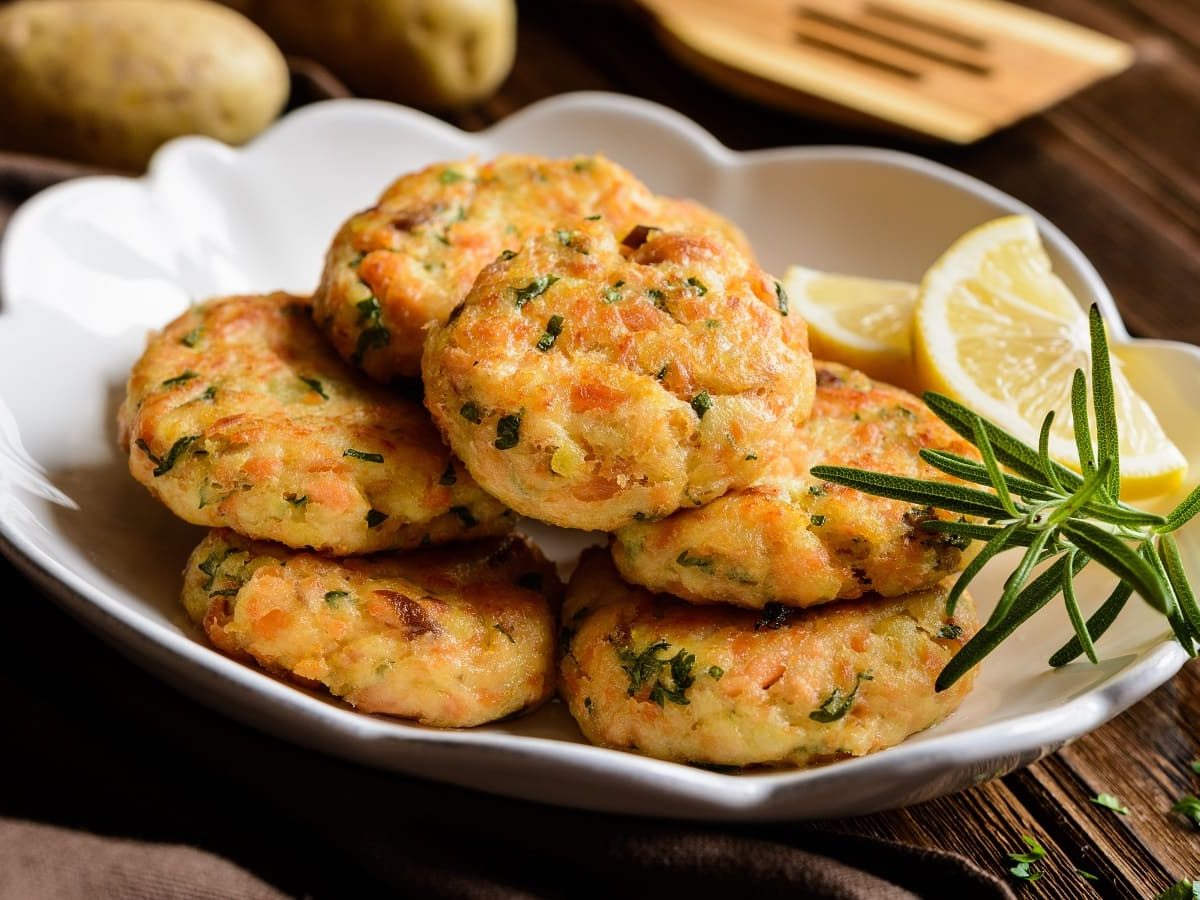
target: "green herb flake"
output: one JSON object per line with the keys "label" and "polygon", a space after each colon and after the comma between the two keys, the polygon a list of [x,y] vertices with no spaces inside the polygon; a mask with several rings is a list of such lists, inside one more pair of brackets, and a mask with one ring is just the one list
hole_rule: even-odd
{"label": "green herb flake", "polygon": [[686,282],[690,286],[695,289],[699,296],[705,296],[708,292],[707,286],[697,278],[693,277],[689,277]]}
{"label": "green herb flake", "polygon": [[239,592],[241,587],[236,587],[232,588],[227,588],[209,592],[209,597],[227,596],[225,597],[236,596]]}
{"label": "green herb flake", "polygon": [[744,461],[754,461],[758,460],[758,455],[754,451],[750,451],[744,455]]}
{"label": "green herb flake", "polygon": [[786,317],[789,313],[789,298],[784,288],[780,282],[775,281],[775,291],[777,299],[778,309],[781,315]]}
{"label": "green herb flake", "polygon": [[367,254],[367,251],[359,251],[353,259],[348,263],[348,267],[352,269],[357,269],[365,258]]}
{"label": "green herb flake", "polygon": [[667,374],[669,369],[669,363],[664,363],[655,375],[656,380],[663,381]]}
{"label": "green herb flake", "polygon": [[521,288],[515,289],[515,304],[518,309],[522,308],[532,300],[546,292],[559,278],[554,275],[543,275]]}
{"label": "green herb flake", "polygon": [[135,445],[144,452],[150,461],[156,465],[151,474],[155,477],[159,477],[173,469],[181,455],[193,444],[200,439],[201,435],[189,435],[176,440],[168,451],[165,457],[159,458],[152,453],[147,443],[142,439],[136,440]]}
{"label": "green herb flake", "polygon": [[200,338],[202,333],[202,327],[196,327],[190,331],[180,339],[180,344],[194,349]]}
{"label": "green herb flake", "polygon": [[618,280],[604,291],[604,301],[607,305],[619,302],[623,299],[623,293],[621,289],[625,286],[625,280]]}
{"label": "green herb flake", "polygon": [[1016,864],[1009,871],[1017,878],[1032,883],[1040,879],[1043,874],[1037,864],[1046,856],[1046,851],[1032,835],[1026,833],[1021,836],[1022,840],[1028,848],[1028,852],[1020,853],[1008,853],[1009,858]]}
{"label": "green herb flake", "polygon": [[818,708],[809,714],[809,719],[825,724],[831,723],[842,719],[852,706],[862,682],[874,680],[870,671],[857,673],[854,686],[848,693],[844,693],[836,686],[831,693],[821,704]]}
{"label": "green herb flake", "polygon": [[518,255],[517,251],[514,251],[510,249],[504,249],[500,255],[500,260],[504,261],[508,261],[513,259]]}
{"label": "green herb flake", "polygon": [[356,459],[361,461],[375,463],[384,463],[384,456],[378,453],[361,451],[351,448],[344,450],[343,456]]}
{"label": "green herb flake", "polygon": [[299,380],[306,384],[309,388],[320,396],[323,400],[328,400],[329,396],[325,391],[322,382],[314,378],[303,376],[299,376]]}
{"label": "green herb flake", "polygon": [[185,383],[198,377],[198,373],[188,370],[178,375],[167,379],[162,382],[163,387],[173,386]]}
{"label": "green herb flake", "polygon": [[215,398],[217,391],[216,385],[209,385],[199,397],[198,400],[211,401]]}
{"label": "green herb flake", "polygon": [[558,229],[556,232],[556,236],[560,244],[566,247],[570,247],[573,236],[573,232],[565,229]]}
{"label": "green herb flake", "polygon": [[433,234],[434,239],[445,246],[453,246],[447,231],[442,232]]}
{"label": "green herb flake", "polygon": [[593,711],[593,700],[589,697],[584,697],[584,708],[590,715]]}
{"label": "green herb flake", "polygon": [[1185,880],[1178,881],[1168,889],[1157,895],[1156,900],[1200,900],[1200,879]]}
{"label": "green herb flake", "polygon": [[602,219],[602,214],[594,214],[596,215],[586,216],[584,220],[591,221],[598,221]]}
{"label": "green herb flake", "polygon": [[465,528],[470,529],[480,524],[467,506],[454,506],[450,508],[450,512],[458,517]]}
{"label": "green herb flake", "polygon": [[707,390],[703,390],[693,397],[690,404],[699,419],[703,419],[705,414],[712,408],[712,400],[710,395]]}
{"label": "green herb flake", "polygon": [[358,324],[363,324],[373,319],[379,318],[382,311],[380,303],[376,297],[373,295],[356,303],[356,307],[359,311]]}
{"label": "green herb flake", "polygon": [[1113,795],[1105,793],[1101,793],[1090,799],[1092,803],[1113,811],[1121,815],[1129,815],[1129,809],[1123,805],[1119,799]]}
{"label": "green herb flake", "polygon": [[665,311],[667,310],[666,295],[662,290],[651,288],[646,291],[647,296],[652,300],[656,308]]}
{"label": "green herb flake", "polygon": [[483,418],[483,413],[478,404],[473,401],[468,401],[461,406],[459,411],[461,416],[468,421],[477,425],[481,423]]}
{"label": "green herb flake", "polygon": [[496,449],[503,450],[508,450],[517,446],[520,439],[520,429],[524,411],[513,414],[504,415],[498,420],[496,428],[496,437],[493,444]]}
{"label": "green herb flake", "polygon": [[1179,814],[1185,817],[1196,827],[1200,829],[1200,799],[1193,795],[1186,795],[1175,802],[1171,808],[1171,812]]}
{"label": "green herb flake", "polygon": [[329,606],[334,607],[338,606],[340,601],[348,597],[350,592],[343,590],[332,590],[324,593],[324,600]]}
{"label": "green herb flake", "polygon": [[455,469],[452,461],[448,461],[447,466],[443,473],[439,479],[439,485],[446,486],[454,485],[457,480]]}
{"label": "green herb flake", "polygon": [[368,350],[387,346],[390,342],[390,332],[381,324],[382,308],[377,298],[373,295],[355,304],[359,312],[358,325],[365,326],[359,335],[350,361],[356,366],[360,365],[363,357]]}
{"label": "green herb flake", "polygon": [[298,495],[294,493],[288,493],[284,495],[285,502],[294,507],[301,508],[306,507],[308,500],[308,495]]}
{"label": "green herb flake", "polygon": [[708,675],[715,680],[720,680],[725,673],[725,670],[721,667],[717,665],[711,665],[707,671]]}
{"label": "green herb flake", "polygon": [[202,590],[209,591],[212,587],[221,564],[234,552],[230,549],[212,551],[197,567],[199,571],[206,575],[207,579],[202,586]]}
{"label": "green herb flake", "polygon": [[810,485],[808,488],[808,493],[813,496],[824,496],[826,493],[825,487],[818,485]]}
{"label": "green herb flake", "polygon": [[821,514],[815,514],[810,516],[810,522],[812,526],[817,527],[823,526],[826,520],[826,516]]}
{"label": "green herb flake", "polygon": [[676,559],[676,563],[682,567],[693,568],[698,568],[710,573],[713,571],[714,560],[710,557],[692,556],[689,550],[685,549],[679,555]]}
{"label": "green herb flake", "polygon": [[388,519],[389,515],[373,508],[366,513],[365,520],[368,528],[374,528],[378,526]]}
{"label": "green herb flake", "polygon": [[509,630],[499,623],[494,623],[493,628],[498,631],[508,639],[510,643],[516,644],[515,639]]}
{"label": "green herb flake", "polygon": [[938,635],[939,638],[949,640],[956,640],[960,638],[963,632],[962,626],[952,623],[946,623],[939,628]]}
{"label": "green herb flake", "polygon": [[558,314],[551,316],[546,325],[545,331],[536,343],[536,348],[542,352],[547,352],[553,347],[559,335],[561,334],[564,322],[564,317]]}
{"label": "green herb flake", "polygon": [[464,180],[466,176],[456,170],[447,168],[441,171],[438,176],[439,182],[444,185],[450,185]]}
{"label": "green herb flake", "polygon": [[[690,705],[685,693],[694,683],[695,678],[692,672],[696,657],[682,648],[672,658],[659,658],[658,651],[669,650],[671,644],[664,640],[658,640],[637,654],[631,647],[617,651],[622,667],[629,679],[628,696],[636,696],[646,684],[651,684],[648,699],[661,707],[668,701],[680,705]],[[664,675],[668,677],[667,681],[663,680]]]}

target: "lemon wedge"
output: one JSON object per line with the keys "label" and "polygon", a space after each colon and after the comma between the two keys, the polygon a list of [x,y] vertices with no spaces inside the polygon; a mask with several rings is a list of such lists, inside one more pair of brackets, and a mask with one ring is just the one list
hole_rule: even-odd
{"label": "lemon wedge", "polygon": [[[1049,446],[1052,457],[1079,470],[1070,405],[1070,384],[1076,367],[1090,376],[1090,355],[1087,316],[1064,283],[1054,273],[1031,218],[1012,215],[983,224],[959,238],[926,273],[919,288],[913,322],[914,361],[921,386],[950,395],[1035,447],[1046,410],[1056,411]],[[1125,500],[1156,495],[1179,487],[1187,468],[1186,459],[1166,435],[1148,404],[1130,386],[1117,359],[1113,359],[1113,380],[1119,430],[1121,490]]]}
{"label": "lemon wedge", "polygon": [[839,362],[861,371],[877,380],[910,388],[915,386],[911,354],[911,325],[918,286],[905,282],[871,279],[822,272],[794,265],[785,272],[784,285],[792,306],[808,323],[810,348],[816,358]]}

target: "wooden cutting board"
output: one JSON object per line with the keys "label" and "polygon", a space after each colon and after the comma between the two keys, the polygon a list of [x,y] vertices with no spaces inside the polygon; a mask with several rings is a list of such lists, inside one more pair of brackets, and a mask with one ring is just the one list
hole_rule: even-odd
{"label": "wooden cutting board", "polygon": [[655,17],[663,44],[684,63],[729,89],[773,105],[837,117],[864,118],[954,142],[969,143],[1044,108],[1095,81],[1122,71],[1133,62],[1133,48],[1128,44],[1046,14],[997,0],[640,0],[636,0]]}

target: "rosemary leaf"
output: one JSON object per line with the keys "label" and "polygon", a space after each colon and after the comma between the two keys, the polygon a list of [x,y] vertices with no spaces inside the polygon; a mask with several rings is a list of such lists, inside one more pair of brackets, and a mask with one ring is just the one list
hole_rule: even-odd
{"label": "rosemary leaf", "polygon": [[982,420],[978,415],[972,414],[970,422],[972,429],[974,442],[980,452],[985,467],[988,473],[990,483],[1008,514],[1013,517],[1018,517],[1019,513],[1009,492],[1007,484],[1001,472]]}
{"label": "rosemary leaf", "polygon": [[1197,604],[1195,595],[1187,579],[1177,543],[1173,535],[1169,534],[1162,536],[1158,544],[1158,554],[1183,616],[1194,639],[1200,642],[1200,608]]}
{"label": "rosemary leaf", "polygon": [[1005,581],[1004,589],[992,615],[984,626],[984,631],[994,631],[1008,614],[1019,593],[1023,588],[1031,573],[1034,566],[1039,562],[1044,546],[1053,534],[1050,530],[1041,530],[1035,535],[1017,567]]}
{"label": "rosemary leaf", "polygon": [[1069,520],[1059,526],[1063,533],[1077,546],[1123,580],[1129,582],[1144,599],[1165,615],[1173,611],[1174,603],[1168,585],[1160,579],[1147,560],[1132,550],[1119,538],[1089,522]]}
{"label": "rosemary leaf", "polygon": [[1093,407],[1096,420],[1096,434],[1098,462],[1112,461],[1107,486],[1109,495],[1115,499],[1120,497],[1119,437],[1110,360],[1104,324],[1097,305],[1093,304],[1089,310],[1089,321],[1091,342]]}
{"label": "rosemary leaf", "polygon": [[1083,619],[1079,606],[1074,586],[1074,582],[1069,570],[1078,551],[1072,550],[1068,552],[1068,568],[1063,569],[1062,589],[1067,612],[1082,650],[1093,664],[1098,664],[1098,659],[1093,642]]}
{"label": "rosemary leaf", "polygon": [[812,468],[809,473],[815,478],[863,490],[868,493],[925,505],[931,505],[946,510],[990,518],[1006,515],[1006,510],[994,494],[948,483],[923,481],[919,479],[836,466],[819,465]]}
{"label": "rosemary leaf", "polygon": [[1176,531],[1193,518],[1200,510],[1200,485],[1196,486],[1184,500],[1180,502],[1168,516],[1166,523],[1155,530],[1161,533]]}
{"label": "rosemary leaf", "polygon": [[[1006,639],[1021,625],[1053,599],[1061,589],[1063,573],[1067,568],[1067,558],[1063,556],[1025,587],[1017,597],[1008,616],[1000,626],[993,630],[981,630],[953,657],[939,675],[934,689],[940,693],[953,685]],[[1086,553],[1078,553],[1071,567],[1072,574],[1077,575],[1090,560]]]}
{"label": "rosemary leaf", "polygon": [[[998,460],[1022,476],[1034,481],[1043,481],[1044,477],[1038,452],[1021,441],[987,420],[983,419],[984,426]],[[931,411],[961,436],[969,440],[973,437],[969,417],[974,414],[964,406],[944,395],[927,391],[923,396],[924,401]],[[1054,470],[1065,487],[1073,490],[1082,480],[1081,476],[1058,463],[1052,463]]]}
{"label": "rosemary leaf", "polygon": [[966,588],[987,562],[998,553],[1014,545],[1012,537],[1020,526],[1020,522],[1014,522],[998,530],[988,542],[963,570],[949,592],[946,603],[946,615],[953,616],[958,602]]}
{"label": "rosemary leaf", "polygon": [[1112,460],[1106,459],[1101,464],[1099,468],[1089,474],[1075,492],[1061,504],[1046,520],[1046,527],[1053,527],[1067,520],[1086,505],[1098,492],[1102,490],[1110,470]]}
{"label": "rosemary leaf", "polygon": [[[1125,582],[1121,581],[1102,605],[1087,621],[1087,631],[1092,641],[1098,640],[1115,620],[1133,594],[1133,588]],[[1051,656],[1048,663],[1051,667],[1058,668],[1072,661],[1084,652],[1083,645],[1077,635]]]}
{"label": "rosemary leaf", "polygon": [[1040,428],[1038,451],[1040,463],[1048,484],[1052,486],[1059,493],[1068,493],[1058,476],[1049,453],[1049,438],[1055,415],[1054,410],[1049,410],[1046,415]]}
{"label": "rosemary leaf", "polygon": [[[955,454],[923,448],[918,454],[925,462],[946,474],[959,479],[981,485],[991,485],[990,474],[985,466],[977,462]],[[1010,492],[1029,500],[1043,500],[1055,498],[1054,490],[1041,484],[1007,473],[1001,473]]]}
{"label": "rosemary leaf", "polygon": [[1081,369],[1075,369],[1071,389],[1071,404],[1075,442],[1082,471],[1086,473],[1096,470],[1096,461],[1091,442],[1090,426],[1087,408],[1087,392],[1086,377]]}

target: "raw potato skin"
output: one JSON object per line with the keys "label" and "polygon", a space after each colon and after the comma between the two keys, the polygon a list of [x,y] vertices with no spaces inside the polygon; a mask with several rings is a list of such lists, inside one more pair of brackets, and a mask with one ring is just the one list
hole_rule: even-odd
{"label": "raw potato skin", "polygon": [[462,106],[489,97],[510,71],[516,46],[516,8],[513,0],[277,0],[221,0],[252,18],[288,52],[313,58],[329,68],[357,94],[393,100],[417,106],[440,108]]}
{"label": "raw potato skin", "polygon": [[233,11],[199,0],[25,0],[0,8],[0,146],[131,170],[143,170],[155,150],[167,140],[185,134],[204,134],[235,145],[247,141],[275,119],[288,99],[289,75],[282,53],[257,27]]}
{"label": "raw potato skin", "polygon": [[[682,506],[700,505],[758,478],[766,464],[781,455],[788,438],[808,414],[815,386],[803,321],[780,313],[775,282],[734,247],[713,236],[655,231],[627,258],[604,223],[584,221],[532,239],[512,259],[501,259],[483,271],[465,301],[445,325],[432,328],[422,361],[427,405],[457,454],[484,489],[525,515],[565,527],[611,531],[640,517],[661,517]],[[549,344],[554,317],[560,317],[560,334]]]}
{"label": "raw potato skin", "polygon": [[517,537],[419,551],[340,560],[246,539],[224,529],[211,531],[186,563],[182,600],[189,614],[221,651],[309,684],[320,684],[363,712],[386,713],[441,727],[469,727],[527,711],[547,700],[554,690],[554,623],[561,587],[553,566],[531,544]]}
{"label": "raw potato skin", "polygon": [[811,417],[791,438],[787,454],[761,481],[742,491],[732,492],[697,510],[682,510],[657,522],[635,522],[617,531],[611,548],[615,563],[626,580],[698,603],[719,602],[758,609],[772,602],[801,608],[871,593],[892,597],[930,588],[966,565],[965,540],[922,530],[921,523],[932,518],[954,519],[956,515],[870,495],[810,477],[808,469],[819,464],[848,466],[925,479],[951,480],[918,458],[919,451],[931,448],[977,459],[974,448],[934,416],[915,396],[842,366],[816,361],[817,389]]}
{"label": "raw potato skin", "polygon": [[556,160],[533,156],[505,155],[483,164],[473,160],[440,163],[396,180],[373,207],[350,218],[341,228],[328,251],[322,279],[314,298],[318,320],[343,357],[379,381],[418,374],[427,324],[444,321],[466,294],[480,271],[506,250],[516,251],[525,240],[567,221],[600,214],[620,236],[639,224],[715,232],[748,249],[748,244],[736,225],[691,201],[657,197],[628,171],[599,155]]}
{"label": "raw potato skin", "polygon": [[344,555],[505,534],[514,518],[501,504],[484,493],[446,448],[419,403],[372,384],[349,368],[330,350],[311,321],[308,301],[278,292],[272,295],[229,297],[195,306],[154,336],[132,372],[119,418],[120,439],[134,477],[181,518],[198,525],[227,526],[247,536]]}
{"label": "raw potato skin", "polygon": [[[972,686],[974,670],[941,694],[933,690],[938,673],[978,628],[973,603],[965,594],[952,621],[943,616],[948,585],[894,599],[873,598],[803,611],[781,609],[771,616],[727,607],[701,607],[623,583],[604,550],[587,551],[567,588],[561,637],[560,692],[585,736],[593,743],[672,761],[728,766],[806,766],[870,753],[894,745],[944,719],[961,704]],[[637,658],[669,662],[640,669],[643,678],[631,695]],[[824,709],[834,721],[813,720]]]}

